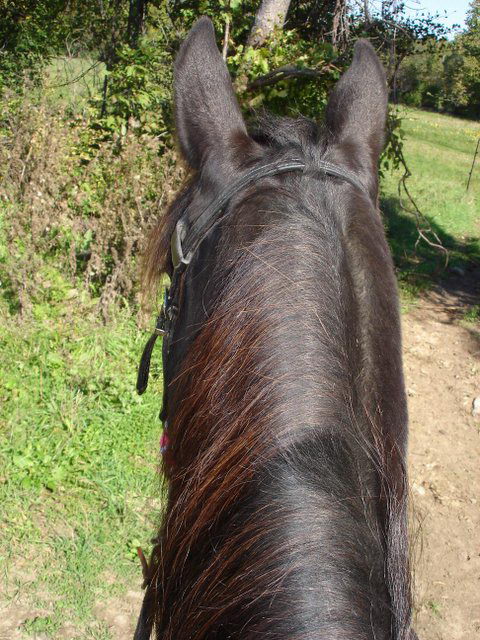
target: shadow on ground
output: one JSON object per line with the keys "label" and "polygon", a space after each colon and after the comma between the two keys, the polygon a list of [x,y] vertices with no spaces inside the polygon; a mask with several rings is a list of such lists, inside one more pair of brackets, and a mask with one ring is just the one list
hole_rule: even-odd
{"label": "shadow on ground", "polygon": [[380,205],[386,227],[388,239],[401,285],[415,293],[424,290],[439,288],[451,296],[457,306],[463,306],[465,311],[480,303],[480,237],[470,236],[460,240],[447,232],[434,220],[426,216],[426,220],[448,252],[448,262],[444,252],[429,245],[420,238],[414,215],[406,212],[402,207],[399,199],[395,197],[385,197],[380,200]]}

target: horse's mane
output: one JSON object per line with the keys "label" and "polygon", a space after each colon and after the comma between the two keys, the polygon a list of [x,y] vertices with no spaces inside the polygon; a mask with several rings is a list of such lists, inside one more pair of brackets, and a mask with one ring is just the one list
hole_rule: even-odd
{"label": "horse's mane", "polygon": [[[410,602],[405,532],[402,525],[405,508],[405,468],[397,444],[382,433],[375,415],[375,400],[365,386],[364,372],[369,366],[368,338],[363,334],[366,277],[348,237],[353,222],[346,213],[354,203],[355,211],[367,214],[371,205],[348,185],[334,185],[342,198],[332,205],[331,185],[310,179],[299,187],[302,178],[296,175],[264,185],[258,193],[246,194],[222,230],[213,278],[216,299],[207,321],[198,330],[171,387],[169,426],[170,449],[163,469],[169,480],[168,505],[151,567],[156,601],[156,634],[161,640],[262,638],[274,640],[406,638],[410,624]],[[294,147],[314,169],[316,157],[327,148],[318,143],[318,127],[306,120],[267,120],[258,125],[253,136],[274,156]],[[190,177],[172,207],[151,235],[145,258],[145,276],[148,286],[169,269],[169,242],[175,223],[202,186],[202,173]],[[242,224],[259,226],[244,244],[231,245],[242,233]]]}

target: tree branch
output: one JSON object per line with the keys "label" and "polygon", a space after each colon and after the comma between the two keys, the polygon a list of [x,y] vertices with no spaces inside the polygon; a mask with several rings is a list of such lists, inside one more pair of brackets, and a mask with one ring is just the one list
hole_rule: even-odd
{"label": "tree branch", "polygon": [[321,78],[329,71],[337,68],[332,64],[328,64],[318,70],[309,68],[300,68],[293,65],[286,65],[278,68],[264,75],[260,76],[247,85],[247,91],[252,91],[261,87],[272,85],[280,81],[290,77],[303,78]]}
{"label": "tree branch", "polygon": [[[395,145],[395,152],[404,170],[403,174],[400,179],[398,185],[398,192],[401,208],[408,213],[413,214],[415,218],[415,222],[418,235],[415,245],[415,252],[421,239],[427,244],[438,251],[444,254],[445,260],[444,268],[448,267],[449,258],[450,254],[448,249],[444,245],[428,219],[420,210],[410,192],[407,186],[407,181],[412,175],[400,146]],[[412,206],[411,210],[404,205],[402,197],[402,186],[406,195]]]}
{"label": "tree branch", "polygon": [[228,14],[226,17],[225,23],[224,38],[222,52],[222,56],[225,61],[227,59],[228,49],[228,44],[230,29],[230,20]]}
{"label": "tree branch", "polygon": [[97,67],[101,62],[102,61],[97,61],[89,67],[79,75],[71,80],[70,80],[66,82],[54,85],[47,85],[43,88],[48,89],[58,88],[70,85],[75,83],[86,75],[93,69]]}

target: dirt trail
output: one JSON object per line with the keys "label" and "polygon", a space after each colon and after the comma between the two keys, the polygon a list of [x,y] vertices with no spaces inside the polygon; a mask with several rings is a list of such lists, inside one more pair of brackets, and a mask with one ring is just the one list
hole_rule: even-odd
{"label": "dirt trail", "polygon": [[410,478],[413,513],[412,529],[416,535],[414,563],[416,567],[416,629],[421,640],[477,640],[480,636],[480,420],[475,420],[471,413],[473,397],[480,395],[480,331],[478,325],[464,323],[459,319],[469,305],[480,303],[480,272],[472,273],[451,279],[422,298],[417,307],[404,316],[404,361],[410,413]]}
{"label": "dirt trail", "polygon": [[[403,318],[405,370],[410,412],[410,474],[413,536],[416,540],[414,553],[416,606],[416,627],[420,640],[477,640],[480,636],[480,419],[474,419],[471,412],[473,398],[480,395],[480,328],[478,324],[467,324],[460,319],[468,306],[480,303],[480,268],[474,273],[457,276],[425,295]],[[141,593],[136,590],[127,593],[124,599],[99,604],[95,609],[96,618],[110,629],[111,636],[117,640],[131,640],[135,617],[139,612]],[[0,640],[27,638],[23,630],[23,622],[39,613],[17,602],[0,603]],[[67,639],[83,637],[67,623],[54,637]],[[48,640],[49,634],[37,634],[37,640]]]}

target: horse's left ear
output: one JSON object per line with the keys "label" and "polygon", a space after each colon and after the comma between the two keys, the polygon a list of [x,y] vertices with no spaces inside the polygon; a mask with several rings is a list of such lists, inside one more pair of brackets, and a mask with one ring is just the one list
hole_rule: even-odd
{"label": "horse's left ear", "polygon": [[192,168],[198,169],[207,153],[213,151],[220,154],[232,145],[234,134],[243,134],[247,137],[246,127],[233,89],[231,79],[224,61],[216,45],[213,23],[204,16],[195,23],[181,47],[176,58],[174,77],[175,105],[175,115],[177,134],[183,155]]}
{"label": "horse's left ear", "polygon": [[376,176],[378,168],[378,159],[383,147],[387,108],[388,93],[385,72],[371,44],[366,40],[358,40],[355,45],[353,61],[347,72],[343,75],[330,96],[326,111],[326,124],[334,143],[344,155],[352,161],[361,172]]}

